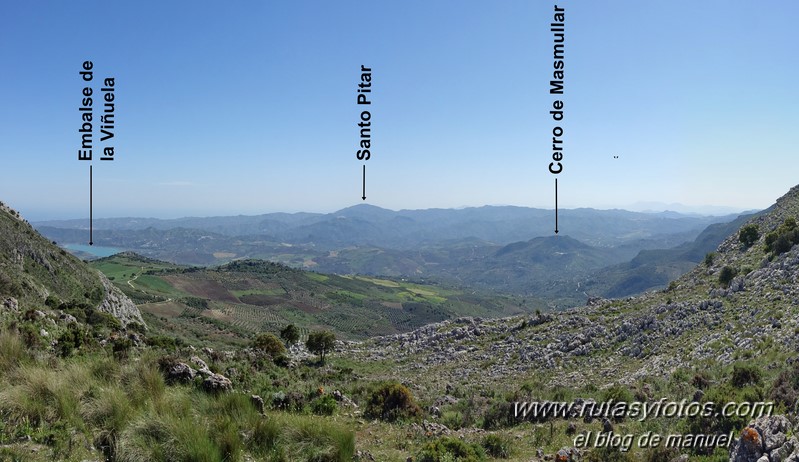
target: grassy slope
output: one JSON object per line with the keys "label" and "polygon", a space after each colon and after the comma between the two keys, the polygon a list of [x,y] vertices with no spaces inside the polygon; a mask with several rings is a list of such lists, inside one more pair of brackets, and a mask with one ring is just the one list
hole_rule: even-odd
{"label": "grassy slope", "polygon": [[26,309],[43,307],[47,297],[52,295],[55,305],[61,302],[85,302],[95,306],[103,299],[104,291],[99,278],[94,271],[88,268],[79,260],[42,237],[25,221],[0,203],[0,253],[0,296],[12,296],[18,299],[22,308]]}

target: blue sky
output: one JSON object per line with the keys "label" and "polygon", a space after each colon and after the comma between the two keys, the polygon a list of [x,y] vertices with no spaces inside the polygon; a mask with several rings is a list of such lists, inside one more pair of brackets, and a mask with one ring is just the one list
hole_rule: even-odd
{"label": "blue sky", "polygon": [[548,112],[554,98],[547,92],[552,63],[551,17],[554,3],[566,8],[565,170],[559,177],[561,207],[614,208],[645,201],[722,205],[741,209],[765,208],[799,181],[795,148],[799,143],[795,20],[799,11],[795,2],[690,1],[524,1],[250,2],[8,2],[0,19],[0,93],[1,199],[33,219],[88,216],[88,163],[77,161],[81,62],[92,59],[98,77],[116,77],[116,161],[94,161],[95,217],[255,214],[276,211],[331,211],[361,202],[361,164],[355,157],[358,140],[356,90],[361,64],[373,68],[373,158],[367,162],[367,203],[394,209],[506,204],[552,208],[553,176],[547,171],[553,123]]}

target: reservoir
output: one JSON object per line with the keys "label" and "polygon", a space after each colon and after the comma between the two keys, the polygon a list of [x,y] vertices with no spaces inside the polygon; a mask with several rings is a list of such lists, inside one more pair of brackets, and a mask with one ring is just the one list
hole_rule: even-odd
{"label": "reservoir", "polygon": [[123,251],[124,250],[116,248],[110,247],[105,247],[93,245],[91,246],[84,244],[65,244],[61,246],[67,249],[67,250],[87,253],[99,258],[111,256],[112,255]]}

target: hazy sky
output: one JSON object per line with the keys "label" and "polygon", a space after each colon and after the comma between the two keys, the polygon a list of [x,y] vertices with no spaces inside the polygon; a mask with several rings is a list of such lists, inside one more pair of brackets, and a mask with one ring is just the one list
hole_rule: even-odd
{"label": "hazy sky", "polygon": [[552,71],[552,13],[555,3],[566,9],[565,160],[559,179],[561,207],[623,207],[639,201],[724,205],[742,209],[765,208],[799,181],[796,148],[799,143],[796,2],[690,1],[299,1],[265,2],[143,1],[5,2],[0,17],[0,142],[0,198],[33,219],[88,216],[88,162],[78,160],[82,61],[95,62],[94,92],[99,93],[101,77],[114,76],[116,101],[115,161],[94,161],[95,217],[252,214],[276,211],[331,211],[361,202],[361,165],[355,157],[359,139],[356,93],[361,64],[373,68],[372,157],[367,163],[367,203],[394,209],[499,204],[553,207],[553,177],[548,171],[553,123],[548,113],[554,97],[547,92]]}

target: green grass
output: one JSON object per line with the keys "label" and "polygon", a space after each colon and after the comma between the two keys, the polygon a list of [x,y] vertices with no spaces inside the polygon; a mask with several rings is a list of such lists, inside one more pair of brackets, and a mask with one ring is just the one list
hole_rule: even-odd
{"label": "green grass", "polygon": [[[30,437],[31,444],[42,446],[39,454],[23,460],[68,460],[98,457],[87,454],[84,445],[71,443],[75,436],[92,442],[109,457],[118,461],[239,461],[258,456],[258,460],[313,460],[350,461],[354,452],[355,434],[330,418],[270,411],[264,416],[258,413],[247,394],[236,392],[211,396],[192,385],[167,386],[157,364],[158,354],[149,351],[134,360],[123,363],[100,352],[63,360],[43,358],[6,362],[8,366],[0,381],[0,415],[4,416],[0,430],[0,442],[12,443],[2,455],[12,458],[23,451],[16,445],[20,436]],[[4,331],[0,336],[0,345],[8,347],[19,341]]]}
{"label": "green grass", "polygon": [[156,294],[174,296],[180,296],[187,295],[176,289],[166,281],[156,276],[148,275],[140,275],[133,283],[134,286]]}

